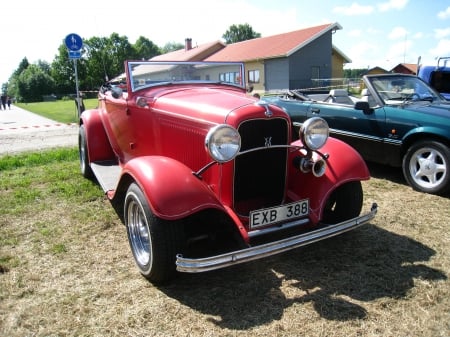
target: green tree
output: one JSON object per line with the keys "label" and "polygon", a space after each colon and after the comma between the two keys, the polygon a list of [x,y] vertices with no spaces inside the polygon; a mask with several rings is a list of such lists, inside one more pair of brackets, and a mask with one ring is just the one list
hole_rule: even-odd
{"label": "green tree", "polygon": [[135,58],[138,59],[142,59],[147,60],[157,55],[158,55],[162,54],[158,46],[148,39],[142,36],[140,36],[134,44],[133,47],[135,54]]}
{"label": "green tree", "polygon": [[172,42],[167,42],[161,49],[161,53],[164,54],[174,51],[178,50],[186,48],[185,47],[185,45],[180,43]]}
{"label": "green tree", "polygon": [[74,65],[73,60],[70,60],[67,48],[64,43],[59,46],[57,55],[54,59],[51,65],[50,75],[54,80],[56,87],[56,93],[59,95],[65,95],[75,92],[75,76]]}
{"label": "green tree", "polygon": [[29,63],[27,58],[25,56],[19,64],[18,68],[14,71],[13,76],[18,76],[26,69],[27,69],[30,64]]}
{"label": "green tree", "polygon": [[54,81],[52,77],[48,74],[40,67],[36,64],[32,64],[27,67],[18,77],[17,82],[17,89],[18,97],[21,101],[28,102],[33,102],[42,101],[42,97],[50,93],[54,90]]}
{"label": "green tree", "polygon": [[344,69],[344,78],[359,78],[367,72],[367,68],[359,68],[355,69]]}
{"label": "green tree", "polygon": [[222,37],[228,45],[229,44],[239,42],[252,39],[261,37],[261,33],[256,33],[251,26],[247,23],[243,24],[236,25],[234,24],[230,26],[228,30],[224,33]]}
{"label": "green tree", "polygon": [[131,58],[134,58],[135,54],[133,47],[129,42],[127,36],[120,36],[116,33],[113,33],[107,40],[108,61],[110,62],[107,72],[109,79],[110,79],[124,72],[124,61]]}
{"label": "green tree", "polygon": [[136,57],[135,51],[126,36],[120,36],[116,33],[112,33],[109,38],[103,37],[93,37],[85,41],[86,51],[83,56],[86,61],[85,67],[86,74],[86,78],[83,83],[89,83],[97,87],[97,88],[106,81],[115,77],[124,72],[124,61],[128,59]]}

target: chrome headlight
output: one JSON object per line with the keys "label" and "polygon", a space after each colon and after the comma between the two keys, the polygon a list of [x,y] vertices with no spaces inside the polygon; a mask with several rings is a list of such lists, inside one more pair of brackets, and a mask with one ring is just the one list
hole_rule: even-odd
{"label": "chrome headlight", "polygon": [[306,147],[311,150],[317,150],[324,146],[328,138],[329,132],[329,128],[327,122],[323,119],[319,117],[314,117],[309,119],[304,122],[300,129],[300,138]]}
{"label": "chrome headlight", "polygon": [[239,134],[237,130],[231,126],[222,124],[215,127],[210,130],[207,135],[205,140],[205,144],[208,151],[211,157],[217,162],[222,163],[232,160],[237,154],[240,150],[241,143],[241,139]]}

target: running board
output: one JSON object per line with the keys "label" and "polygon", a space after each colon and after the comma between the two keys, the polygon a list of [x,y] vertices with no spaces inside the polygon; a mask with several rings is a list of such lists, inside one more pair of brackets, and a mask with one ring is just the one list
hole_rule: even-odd
{"label": "running board", "polygon": [[115,190],[120,177],[121,168],[116,161],[101,161],[99,162],[91,162],[90,166],[98,182],[102,188],[105,193],[112,190]]}

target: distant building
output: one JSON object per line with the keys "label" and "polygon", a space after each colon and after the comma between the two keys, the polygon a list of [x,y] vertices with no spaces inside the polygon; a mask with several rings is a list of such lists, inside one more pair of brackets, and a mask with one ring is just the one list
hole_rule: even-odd
{"label": "distant building", "polygon": [[380,67],[374,67],[369,69],[362,75],[375,75],[388,73],[390,72]]}
{"label": "distant building", "polygon": [[390,72],[394,73],[398,73],[416,75],[417,73],[417,64],[400,63],[391,70]]}
{"label": "distant building", "polygon": [[185,40],[185,48],[152,58],[152,60],[189,61],[209,61],[244,62],[247,82],[256,92],[276,90],[306,88],[314,86],[318,79],[343,78],[343,68],[345,63],[351,63],[351,60],[336,47],[332,43],[332,35],[343,28],[337,23],[331,23],[267,37],[257,38],[227,45],[219,41],[193,46],[190,38]]}

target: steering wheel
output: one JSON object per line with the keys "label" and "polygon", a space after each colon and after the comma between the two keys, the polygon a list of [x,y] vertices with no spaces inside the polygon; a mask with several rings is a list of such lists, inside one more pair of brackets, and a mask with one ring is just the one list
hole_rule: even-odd
{"label": "steering wheel", "polygon": [[406,96],[405,99],[406,100],[411,100],[416,101],[421,99],[419,94],[414,92],[415,93],[412,93]]}

